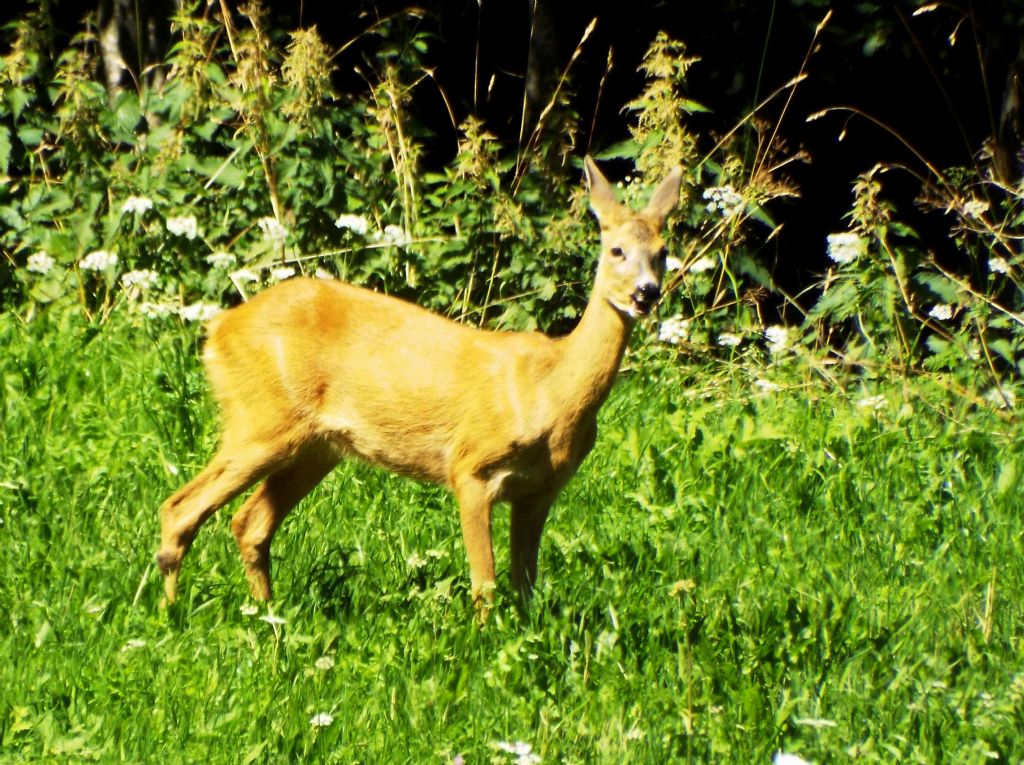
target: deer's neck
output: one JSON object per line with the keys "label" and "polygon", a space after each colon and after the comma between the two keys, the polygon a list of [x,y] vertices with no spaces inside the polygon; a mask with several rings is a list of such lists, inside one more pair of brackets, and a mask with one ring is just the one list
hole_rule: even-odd
{"label": "deer's neck", "polygon": [[562,356],[554,371],[556,386],[564,407],[582,412],[596,412],[611,390],[633,325],[633,320],[619,312],[604,297],[601,285],[597,283],[582,317],[576,328],[562,340]]}

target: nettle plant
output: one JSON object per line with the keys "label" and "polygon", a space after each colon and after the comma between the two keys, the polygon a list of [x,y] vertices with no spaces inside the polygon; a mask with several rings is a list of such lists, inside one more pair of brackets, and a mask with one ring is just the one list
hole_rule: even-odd
{"label": "nettle plant", "polygon": [[786,110],[771,124],[757,114],[778,96],[791,92],[803,78],[798,76],[770,96],[703,155],[700,137],[689,125],[690,116],[707,111],[705,107],[686,96],[686,81],[690,68],[700,60],[687,54],[685,44],[661,34],[653,41],[640,67],[648,79],[643,92],[627,106],[634,117],[630,139],[601,154],[602,158],[623,157],[633,159],[640,174],[625,178],[623,194],[630,199],[642,196],[646,171],[656,168],[665,156],[688,169],[683,182],[684,210],[671,225],[674,231],[668,238],[675,250],[668,259],[668,273],[657,338],[682,352],[717,352],[727,356],[755,348],[776,355],[793,349],[796,338],[765,306],[777,289],[769,269],[757,250],[772,239],[778,228],[767,209],[773,200],[795,196],[799,193],[782,171],[789,163],[805,159],[800,152],[792,152],[778,134],[778,125]]}
{"label": "nettle plant", "polygon": [[1024,299],[1019,243],[1024,235],[1024,189],[970,172],[935,174],[937,182],[925,182],[921,204],[950,218],[952,250],[940,256],[925,249],[914,229],[899,220],[897,209],[884,198],[882,180],[887,167],[879,165],[856,180],[849,230],[830,235],[827,244],[831,266],[821,285],[822,295],[808,315],[807,328],[830,353],[866,370],[887,370],[894,361],[905,371],[913,369],[948,372],[965,390],[981,390],[980,397],[998,408],[1012,408],[1015,402],[1014,386],[1024,371]]}
{"label": "nettle plant", "polygon": [[282,35],[269,30],[260,4],[243,5],[237,17],[221,19],[213,5],[186,6],[174,19],[175,39],[160,90],[107,94],[95,81],[98,60],[95,32],[89,25],[54,62],[51,37],[39,34],[46,3],[13,28],[12,50],[0,63],[0,161],[12,182],[0,187],[0,244],[5,254],[1,287],[13,302],[27,302],[29,315],[43,305],[74,305],[97,320],[124,304],[144,318],[204,318],[222,304],[243,299],[264,284],[301,273],[345,278],[481,324],[567,326],[581,307],[597,230],[578,223],[586,214],[581,196],[568,214],[563,203],[581,188],[579,169],[563,165],[567,151],[538,151],[538,146],[571,140],[572,113],[553,115],[566,101],[562,91],[529,135],[533,150],[507,160],[480,123],[469,117],[457,128],[461,138],[452,167],[431,174],[421,169],[422,145],[431,136],[410,114],[409,103],[418,88],[433,86],[423,59],[432,39],[399,15],[371,29],[381,43],[360,69],[367,87],[356,95],[331,92],[332,54],[312,29]]}

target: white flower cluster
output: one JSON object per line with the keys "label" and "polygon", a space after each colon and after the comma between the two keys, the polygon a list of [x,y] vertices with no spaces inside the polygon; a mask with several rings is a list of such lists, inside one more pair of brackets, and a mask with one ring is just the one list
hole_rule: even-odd
{"label": "white flower cluster", "polygon": [[953,306],[946,304],[935,304],[928,312],[930,317],[943,321],[947,321],[953,318]]}
{"label": "white flower cluster", "polygon": [[994,256],[989,260],[988,265],[990,272],[994,273],[1009,274],[1010,272],[1010,264],[1006,259],[998,256]]}
{"label": "white flower cluster", "polygon": [[118,259],[116,254],[105,250],[97,250],[86,255],[79,263],[79,269],[86,271],[106,271],[115,267],[117,263]]}
{"label": "white flower cluster", "polygon": [[697,274],[711,270],[715,268],[717,264],[716,260],[708,256],[704,256],[691,263],[688,269],[689,273]]}
{"label": "white flower cluster", "polygon": [[323,655],[314,662],[314,666],[321,671],[327,671],[331,669],[335,666],[335,661],[333,657],[329,655]]}
{"label": "white flower cluster", "polygon": [[239,285],[250,283],[258,282],[260,277],[255,272],[250,269],[243,268],[230,273],[229,278],[234,282]]}
{"label": "white flower cluster", "polygon": [[494,747],[501,751],[516,757],[515,761],[516,765],[538,765],[541,761],[540,756],[532,751],[531,744],[524,742],[502,742],[495,743]]}
{"label": "white flower cluster", "polygon": [[167,303],[161,303],[146,301],[138,303],[137,310],[142,316],[148,319],[161,319],[177,312],[177,307]]}
{"label": "white flower cluster", "polygon": [[158,275],[155,271],[149,270],[137,270],[130,271],[122,275],[121,280],[122,285],[127,289],[135,288],[138,290],[143,291],[156,286],[158,279]]}
{"label": "white flower cluster", "polygon": [[768,342],[768,350],[772,353],[780,353],[789,349],[790,340],[789,335],[789,330],[786,326],[777,325],[768,327],[764,331],[764,335]]}
{"label": "white flower cluster", "polygon": [[310,725],[314,727],[325,727],[329,726],[333,723],[334,718],[331,714],[324,712],[317,714],[310,718]]}
{"label": "white flower cluster", "polygon": [[992,388],[984,394],[983,398],[988,402],[1000,409],[1015,408],[1016,400],[1014,393],[1008,389]]}
{"label": "white flower cluster", "polygon": [[963,212],[966,216],[978,219],[982,217],[989,209],[989,202],[982,200],[973,198],[963,203]]}
{"label": "white flower cluster", "polygon": [[349,230],[361,236],[365,236],[368,230],[369,226],[368,220],[363,216],[354,214],[341,214],[335,222],[336,227]]}
{"label": "white flower cluster", "polygon": [[28,256],[26,267],[29,272],[44,274],[48,273],[55,266],[55,261],[47,252],[41,251]]}
{"label": "white flower cluster", "polygon": [[270,269],[269,274],[269,281],[274,283],[286,280],[295,276],[296,272],[293,267],[283,266]]}
{"label": "white flower cluster", "polygon": [[674,256],[668,256],[665,260],[665,271],[668,273],[678,271],[683,268],[683,262],[678,258]]}
{"label": "white flower cluster", "polygon": [[129,196],[123,203],[121,207],[121,214],[133,213],[141,215],[153,208],[153,202],[150,198],[141,196]]}
{"label": "white flower cluster", "polygon": [[[411,243],[411,238],[401,226],[389,224],[382,231],[376,230],[369,234],[370,241],[378,244],[403,247]],[[349,230],[360,236],[367,236],[370,229],[370,224],[367,218],[360,215],[347,213],[339,215],[335,222],[336,227],[345,230]]]}
{"label": "white flower cluster", "polygon": [[827,254],[831,260],[840,265],[852,263],[866,253],[866,242],[857,234],[852,232],[831,233],[827,238]]}
{"label": "white flower cluster", "polygon": [[390,245],[399,247],[403,247],[409,244],[411,240],[402,227],[393,224],[389,224],[384,228],[383,232],[376,232],[372,235],[371,239],[376,242],[386,245]]}
{"label": "white flower cluster", "polygon": [[863,409],[879,410],[885,407],[887,403],[886,397],[880,394],[879,395],[867,396],[860,399],[856,402],[856,406]]}
{"label": "white flower cluster", "polygon": [[661,322],[659,328],[659,341],[675,345],[688,340],[690,332],[690,320],[683,319],[681,315],[677,315],[666,319]]}
{"label": "white flower cluster", "polygon": [[226,270],[235,265],[236,259],[233,254],[223,251],[217,251],[206,257],[206,262],[215,269]]}
{"label": "white flower cluster", "polygon": [[189,240],[195,239],[199,235],[198,222],[194,215],[167,218],[165,223],[167,231],[173,235],[181,236]]}
{"label": "white flower cluster", "polygon": [[183,320],[191,322],[204,322],[209,320],[218,314],[221,310],[220,306],[213,304],[199,302],[177,308],[177,313]]}
{"label": "white flower cluster", "polygon": [[740,345],[743,339],[741,335],[725,332],[719,334],[717,338],[717,342],[720,346],[727,347],[736,347]]}
{"label": "white flower cluster", "polygon": [[742,211],[745,203],[743,198],[730,184],[706,189],[703,193],[703,199],[707,200],[706,209],[710,212],[719,212],[725,217],[730,217]]}
{"label": "white flower cluster", "polygon": [[273,217],[262,217],[257,220],[257,224],[262,232],[264,240],[270,242],[275,245],[283,245],[288,235],[287,229]]}
{"label": "white flower cluster", "polygon": [[814,765],[811,762],[806,760],[798,755],[781,751],[777,751],[773,759],[773,765]]}

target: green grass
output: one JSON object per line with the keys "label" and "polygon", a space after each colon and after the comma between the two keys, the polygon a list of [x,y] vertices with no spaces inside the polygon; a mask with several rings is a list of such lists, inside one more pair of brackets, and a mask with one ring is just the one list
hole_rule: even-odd
{"label": "green grass", "polygon": [[[193,330],[155,333],[116,317],[98,334],[73,319],[37,318],[28,328],[0,315],[0,394],[3,417],[0,474],[0,762],[402,763],[512,763],[495,742],[527,741],[546,763],[768,762],[780,748],[815,762],[1017,762],[1024,758],[1024,514],[1019,490],[1024,448],[1018,429],[922,380],[825,386],[795,362],[759,369],[749,358],[697,368],[663,355],[635,361],[604,408],[598,446],[557,504],[543,539],[539,595],[527,620],[503,601],[484,630],[474,625],[454,502],[444,492],[355,464],[342,465],[289,519],[274,544],[277,626],[242,610],[250,603],[224,512],[205,526],[183,567],[181,601],[167,610],[154,564],[160,502],[203,464],[215,444],[215,415],[205,393]],[[500,507],[496,518],[499,567],[505,570],[507,513]],[[758,393],[754,376],[771,377],[783,390]],[[856,404],[867,395],[886,396],[880,410]],[[320,712],[334,716],[326,728],[309,723]]]}

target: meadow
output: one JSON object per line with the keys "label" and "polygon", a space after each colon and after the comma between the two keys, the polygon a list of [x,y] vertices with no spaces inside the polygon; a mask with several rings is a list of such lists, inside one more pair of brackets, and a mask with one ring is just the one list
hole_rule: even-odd
{"label": "meadow", "polygon": [[[420,120],[415,100],[430,98],[439,38],[415,9],[371,24],[356,53],[329,49],[314,28],[279,31],[257,1],[233,15],[227,3],[180,8],[160,84],[108,92],[98,81],[97,29],[90,20],[69,40],[56,34],[45,2],[5,29],[0,88],[0,763],[402,763],[419,764],[652,763],[795,763],[975,763],[1024,761],[1024,445],[1017,402],[1024,394],[1024,186],[982,156],[970,167],[908,169],[921,192],[914,211],[891,200],[890,177],[909,168],[880,164],[852,179],[851,207],[814,253],[793,252],[773,213],[800,193],[787,168],[808,158],[783,140],[783,119],[837,120],[832,111],[787,116],[832,12],[810,29],[805,64],[721,137],[699,134],[690,119],[708,110],[688,96],[687,72],[698,60],[683,42],[658,33],[639,67],[644,82],[635,100],[602,108],[623,117],[622,141],[590,149],[615,178],[622,201],[635,205],[672,166],[684,168],[681,205],[666,229],[671,264],[658,314],[636,328],[619,380],[601,414],[597,446],[556,504],[541,541],[539,586],[530,611],[521,615],[504,585],[486,627],[476,624],[454,499],[443,491],[354,463],[343,464],[288,517],[273,547],[275,599],[269,607],[251,602],[229,527],[234,503],[205,525],[183,566],[178,602],[166,606],[156,564],[160,504],[205,464],[216,446],[217,419],[200,366],[201,318],[297,273],[349,280],[483,328],[569,330],[580,317],[598,239],[579,172],[592,138],[568,91],[574,54],[541,112],[523,123],[516,146],[491,135],[483,118],[454,105],[450,146]],[[508,575],[507,510],[495,514],[499,580]],[[928,213],[945,225],[942,251],[910,224]],[[774,281],[806,255],[806,279],[797,292]],[[332,84],[342,64],[362,78],[345,93]]]}
{"label": "meadow", "polygon": [[[598,446],[555,507],[541,549],[542,582],[529,616],[520,617],[505,592],[485,629],[475,625],[454,502],[446,493],[356,464],[344,464],[289,517],[274,547],[277,596],[270,610],[250,602],[229,529],[230,508],[206,525],[184,565],[180,602],[166,608],[154,563],[160,502],[203,464],[214,446],[216,420],[198,364],[199,331],[177,319],[156,330],[116,310],[101,333],[73,312],[23,323],[10,312],[0,317],[3,434],[0,462],[0,761],[274,763],[769,762],[776,751],[792,752],[813,762],[1015,762],[1024,757],[1024,676],[1022,671],[1024,516],[1019,491],[1024,445],[1014,424],[928,377],[864,379],[816,372],[798,357],[766,357],[755,348],[717,361],[683,363],[643,329],[602,417]],[[506,512],[496,514],[499,576],[507,570]]]}

